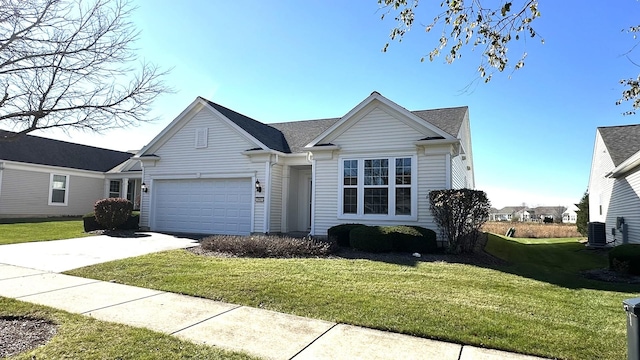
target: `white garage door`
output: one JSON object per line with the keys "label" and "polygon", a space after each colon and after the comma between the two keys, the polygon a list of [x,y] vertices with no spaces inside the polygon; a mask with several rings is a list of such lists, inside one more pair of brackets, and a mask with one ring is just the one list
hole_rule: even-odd
{"label": "white garage door", "polygon": [[153,213],[154,219],[153,230],[159,231],[216,234],[246,235],[251,232],[251,208],[252,184],[250,179],[189,179],[187,180],[155,180],[153,192]]}

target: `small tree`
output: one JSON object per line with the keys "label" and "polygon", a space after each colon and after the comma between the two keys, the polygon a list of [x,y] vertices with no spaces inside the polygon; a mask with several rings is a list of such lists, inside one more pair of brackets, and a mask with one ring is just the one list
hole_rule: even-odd
{"label": "small tree", "polygon": [[589,209],[589,194],[585,191],[579,203],[575,205],[579,208],[578,209],[576,219],[577,230],[580,234],[584,236],[588,236]]}
{"label": "small tree", "polygon": [[105,199],[99,200],[95,203],[94,208],[95,217],[97,222],[109,230],[115,230],[121,225],[125,223],[131,214],[134,205],[128,200],[123,198],[107,198]]}
{"label": "small tree", "polygon": [[459,189],[455,190],[434,190],[429,193],[430,204],[430,208],[435,221],[439,227],[442,235],[448,242],[448,251],[453,253],[468,252],[473,252],[480,234],[480,228],[488,219],[490,203],[485,192],[476,190],[466,189]]}

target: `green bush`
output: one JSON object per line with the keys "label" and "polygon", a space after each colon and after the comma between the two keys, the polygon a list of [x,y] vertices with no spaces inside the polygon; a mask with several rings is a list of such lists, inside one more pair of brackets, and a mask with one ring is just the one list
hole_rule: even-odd
{"label": "green bush", "polygon": [[364,251],[377,253],[382,252],[389,252],[393,250],[393,244],[390,236],[382,231],[382,227],[374,226],[361,226],[352,229],[349,236],[350,238],[350,246],[356,249]]}
{"label": "green bush", "polygon": [[[95,217],[95,213],[91,212],[84,215],[83,214],[84,231],[89,232],[99,230],[106,230],[106,227],[98,223]],[[122,230],[139,230],[139,221],[140,215],[139,211],[133,211],[125,223],[121,224],[117,229]]]}
{"label": "green bush", "polygon": [[133,209],[133,205],[129,200],[122,198],[105,198],[107,199],[98,200],[94,206],[94,210],[96,221],[108,230],[115,230],[127,221]]}
{"label": "green bush", "polygon": [[386,226],[381,229],[382,232],[387,234],[390,236],[394,251],[407,252],[431,253],[437,251],[437,234],[432,230],[418,226]]}
{"label": "green bush", "polygon": [[327,233],[329,241],[336,241],[337,245],[346,247],[350,246],[350,239],[349,234],[352,229],[365,225],[359,224],[341,224],[332,227],[328,229]]}
{"label": "green bush", "polygon": [[609,259],[609,267],[611,270],[634,275],[640,275],[640,244],[624,244],[617,246],[610,250],[608,255]]}
{"label": "green bush", "polygon": [[105,227],[98,223],[95,217],[95,214],[96,213],[93,212],[86,214],[83,216],[84,230],[85,232],[89,232],[99,230],[103,230],[106,228]]}

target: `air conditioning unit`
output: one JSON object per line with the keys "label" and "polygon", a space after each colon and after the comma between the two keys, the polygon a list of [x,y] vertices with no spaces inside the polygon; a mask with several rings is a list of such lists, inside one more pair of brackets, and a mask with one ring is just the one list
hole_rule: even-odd
{"label": "air conditioning unit", "polygon": [[588,222],[588,245],[594,247],[604,247],[606,244],[606,228],[605,223],[599,222]]}

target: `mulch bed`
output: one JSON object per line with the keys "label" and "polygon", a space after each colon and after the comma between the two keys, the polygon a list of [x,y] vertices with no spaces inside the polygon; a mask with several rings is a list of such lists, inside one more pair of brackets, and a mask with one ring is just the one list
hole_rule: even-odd
{"label": "mulch bed", "polygon": [[57,325],[48,320],[35,318],[25,317],[6,316],[0,318],[0,358],[6,357],[30,350],[47,343],[57,332]]}

